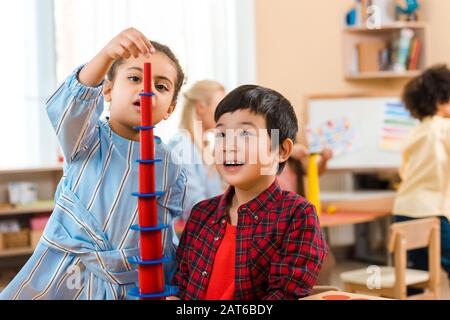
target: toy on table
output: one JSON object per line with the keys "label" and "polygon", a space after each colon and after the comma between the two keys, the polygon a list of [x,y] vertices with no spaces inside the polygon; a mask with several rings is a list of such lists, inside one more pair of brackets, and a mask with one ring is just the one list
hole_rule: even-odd
{"label": "toy on table", "polygon": [[321,212],[320,199],[319,175],[317,162],[318,160],[319,154],[314,153],[310,155],[307,170],[307,199],[314,205],[315,205],[318,216],[320,216]]}
{"label": "toy on table", "polygon": [[176,288],[164,284],[163,264],[169,262],[168,258],[162,256],[162,241],[161,230],[168,228],[170,226],[163,224],[158,224],[157,206],[156,197],[165,194],[163,192],[155,190],[155,164],[163,160],[153,158],[155,154],[154,147],[154,143],[152,105],[152,98],[155,94],[152,91],[151,63],[144,63],[144,92],[140,94],[141,98],[141,126],[133,128],[140,131],[140,155],[141,159],[137,160],[139,167],[139,192],[132,194],[138,198],[138,218],[139,224],[131,227],[132,230],[140,232],[140,258],[135,257],[129,258],[130,263],[138,265],[138,277],[139,287],[134,288],[128,293],[143,300],[152,299],[162,299],[176,293]]}

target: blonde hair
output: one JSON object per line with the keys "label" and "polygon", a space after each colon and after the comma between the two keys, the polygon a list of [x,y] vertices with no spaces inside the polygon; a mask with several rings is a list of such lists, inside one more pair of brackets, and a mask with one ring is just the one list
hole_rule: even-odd
{"label": "blonde hair", "polygon": [[183,94],[184,98],[184,102],[182,116],[180,126],[183,129],[187,130],[190,134],[192,139],[194,138],[194,123],[197,119],[196,113],[195,104],[199,102],[205,102],[208,106],[211,102],[214,94],[218,91],[225,91],[224,87],[219,82],[212,80],[203,80],[197,82],[187,91]]}

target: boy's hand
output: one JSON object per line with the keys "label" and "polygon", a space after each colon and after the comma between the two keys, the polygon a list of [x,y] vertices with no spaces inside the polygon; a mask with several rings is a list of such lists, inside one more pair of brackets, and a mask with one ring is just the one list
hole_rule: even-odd
{"label": "boy's hand", "polygon": [[293,146],[291,157],[295,159],[300,161],[308,157],[309,156],[309,152],[307,148],[304,145],[297,143]]}
{"label": "boy's hand", "polygon": [[132,56],[136,59],[141,54],[148,58],[151,54],[155,52],[154,48],[150,41],[139,31],[133,28],[130,28],[123,31],[116,36],[102,49],[101,53],[110,59],[114,61],[122,58],[127,59]]}
{"label": "boy's hand", "polygon": [[165,298],[167,299],[165,300],[179,300],[181,299],[175,296],[170,296]]}
{"label": "boy's hand", "polygon": [[331,149],[325,148],[320,154],[322,158],[322,160],[323,158],[325,162],[326,161],[330,160],[333,156],[333,151]]}

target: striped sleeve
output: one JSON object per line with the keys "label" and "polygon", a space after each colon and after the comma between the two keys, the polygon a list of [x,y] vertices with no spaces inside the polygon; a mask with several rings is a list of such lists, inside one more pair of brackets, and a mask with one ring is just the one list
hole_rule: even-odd
{"label": "striped sleeve", "polygon": [[32,256],[21,270],[16,276],[0,294],[0,300],[25,300],[54,299],[57,295],[59,298],[72,299],[77,294],[80,288],[69,288],[61,284],[61,280],[66,273],[74,258],[74,256],[64,252],[51,249],[43,245],[39,245]]}
{"label": "striped sleeve", "polygon": [[74,71],[59,87],[51,97],[46,102],[47,113],[51,123],[56,132],[66,163],[74,162],[81,153],[87,153],[94,143],[95,139],[95,127],[103,111],[104,107],[102,92],[102,86],[94,87],[88,87],[82,84],[78,81],[77,76],[82,66]]}
{"label": "striped sleeve", "polygon": [[175,218],[181,215],[185,207],[186,197],[186,189],[187,181],[186,170],[182,167],[178,167],[178,173],[175,181],[169,188],[166,193],[166,195],[160,205],[168,209],[172,218]]}

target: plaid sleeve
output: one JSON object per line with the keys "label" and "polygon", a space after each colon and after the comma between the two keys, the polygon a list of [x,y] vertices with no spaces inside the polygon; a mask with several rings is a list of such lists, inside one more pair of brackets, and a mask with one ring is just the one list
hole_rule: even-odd
{"label": "plaid sleeve", "polygon": [[177,263],[176,271],[172,279],[172,285],[177,286],[179,290],[176,296],[182,299],[184,299],[187,290],[189,274],[187,255],[188,253],[189,229],[191,228],[190,223],[191,225],[190,218],[186,224],[181,236],[179,244],[176,253],[176,265]]}
{"label": "plaid sleeve", "polygon": [[267,294],[263,299],[271,300],[282,299],[297,299],[308,295],[315,284],[320,270],[328,251],[328,247],[325,241],[314,206],[310,204],[306,206],[298,206],[293,216],[280,248],[274,256],[270,267],[269,282]]}

